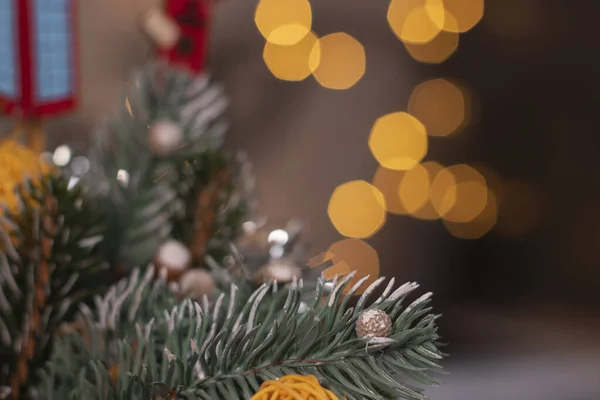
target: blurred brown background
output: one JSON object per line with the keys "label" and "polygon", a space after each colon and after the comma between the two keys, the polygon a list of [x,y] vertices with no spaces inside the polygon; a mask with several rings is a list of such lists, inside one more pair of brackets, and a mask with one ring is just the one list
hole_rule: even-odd
{"label": "blurred brown background", "polygon": [[[225,84],[230,95],[232,127],[228,144],[231,149],[244,149],[255,163],[263,212],[277,219],[295,215],[309,222],[315,251],[323,251],[339,237],[325,214],[329,198],[335,186],[353,179],[371,180],[377,165],[366,144],[373,121],[384,114],[405,109],[414,86],[427,79],[441,77],[458,78],[469,85],[477,98],[477,114],[467,128],[453,138],[432,138],[427,158],[445,163],[484,163],[506,178],[523,180],[535,186],[543,199],[538,210],[544,216],[535,233],[508,240],[490,233],[486,239],[472,242],[452,239],[438,224],[391,216],[383,229],[370,242],[380,255],[383,270],[412,279],[455,281],[467,293],[511,298],[532,290],[550,289],[551,297],[598,302],[596,294],[600,273],[595,252],[600,233],[595,227],[600,220],[600,209],[597,205],[598,183],[593,174],[600,145],[594,121],[599,80],[595,58],[595,9],[584,6],[571,7],[567,1],[513,0],[486,2],[485,16],[479,25],[461,37],[459,50],[442,65],[421,64],[412,59],[386,23],[387,0],[332,2],[313,0],[314,30],[320,34],[341,31],[348,32],[364,45],[367,57],[367,72],[355,86],[345,91],[326,90],[310,78],[298,84],[275,79],[262,61],[263,40],[252,21],[256,1],[224,0],[217,5],[212,37],[211,68],[217,79]],[[50,147],[67,142],[82,152],[94,124],[117,108],[121,88],[133,69],[151,56],[150,49],[135,24],[140,13],[159,1],[133,0],[125,3],[110,0],[80,4],[82,83],[82,101],[79,113],[50,123]]]}
{"label": "blurred brown background", "polygon": [[[367,58],[367,72],[355,86],[345,91],[325,90],[310,78],[298,84],[276,80],[261,59],[264,42],[253,22],[255,0],[223,0],[217,7],[212,36],[211,70],[230,92],[232,126],[227,147],[245,150],[254,162],[263,213],[279,220],[293,215],[307,221],[315,254],[340,238],[327,217],[327,205],[334,187],[353,179],[371,181],[377,165],[366,144],[373,121],[384,114],[405,109],[414,86],[427,79],[441,77],[457,78],[469,85],[476,97],[476,114],[467,128],[453,138],[432,138],[427,158],[445,163],[482,163],[506,179],[519,179],[535,189],[538,200],[533,208],[517,209],[514,214],[526,221],[534,212],[541,217],[522,235],[504,235],[494,230],[481,239],[472,241],[453,238],[440,223],[390,216],[383,229],[368,241],[378,252],[383,275],[420,281],[424,290],[436,292],[436,306],[444,312],[443,331],[454,355],[448,384],[432,394],[433,398],[456,399],[595,400],[599,398],[598,307],[600,303],[600,218],[598,166],[600,151],[597,116],[600,65],[596,59],[600,4],[589,1],[487,0],[483,21],[461,37],[458,51],[440,66],[414,62],[386,23],[387,0],[313,0],[314,30],[320,35],[343,30],[363,43]],[[132,70],[150,57],[149,48],[134,23],[140,12],[152,6],[149,0],[81,1],[82,102],[79,114],[51,122],[50,147],[67,142],[81,154],[92,126],[117,107],[118,93]]]}

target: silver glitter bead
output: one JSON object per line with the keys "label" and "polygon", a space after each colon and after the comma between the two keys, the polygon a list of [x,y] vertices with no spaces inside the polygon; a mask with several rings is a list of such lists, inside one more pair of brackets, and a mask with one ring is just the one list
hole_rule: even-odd
{"label": "silver glitter bead", "polygon": [[369,337],[389,337],[392,331],[392,322],[389,316],[383,311],[379,309],[369,309],[362,312],[359,316],[356,323],[356,331],[358,336],[362,338]]}

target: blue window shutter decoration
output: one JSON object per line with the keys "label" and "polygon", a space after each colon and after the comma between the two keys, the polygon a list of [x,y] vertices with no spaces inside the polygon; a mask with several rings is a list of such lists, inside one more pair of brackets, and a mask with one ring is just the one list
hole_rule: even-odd
{"label": "blue window shutter decoration", "polygon": [[74,91],[72,78],[74,71],[72,71],[72,30],[69,5],[69,0],[34,0],[32,3],[33,35],[36,88],[36,101],[44,102],[58,100],[72,96]]}
{"label": "blue window shutter decoration", "polygon": [[12,99],[17,98],[19,94],[17,55],[17,34],[15,2],[14,0],[0,0],[0,96]]}

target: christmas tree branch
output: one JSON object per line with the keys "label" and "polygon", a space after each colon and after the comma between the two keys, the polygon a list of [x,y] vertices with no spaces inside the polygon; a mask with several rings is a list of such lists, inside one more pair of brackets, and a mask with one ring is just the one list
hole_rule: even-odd
{"label": "christmas tree branch", "polygon": [[185,186],[191,188],[179,196],[186,201],[185,207],[186,213],[174,218],[173,236],[184,243],[188,243],[196,264],[204,264],[206,255],[219,260],[230,253],[229,247],[231,243],[240,232],[241,225],[254,210],[253,198],[254,184],[254,178],[251,173],[251,167],[243,154],[239,154],[234,158],[218,152],[207,152],[197,159],[184,164],[181,175],[188,178],[190,182]]}
{"label": "christmas tree branch", "polygon": [[214,232],[215,219],[219,204],[219,195],[230,176],[226,170],[218,170],[215,174],[215,178],[201,192],[198,196],[193,228],[194,232],[191,239],[190,246],[193,259],[198,263],[204,263],[208,244]]}
{"label": "christmas tree branch", "polygon": [[49,357],[52,343],[51,336],[59,322],[69,317],[73,305],[84,299],[95,289],[101,288],[104,269],[97,255],[95,243],[98,227],[91,210],[82,204],[80,187],[70,188],[67,177],[56,175],[46,175],[38,182],[26,181],[16,189],[20,208],[15,215],[7,211],[2,221],[3,230],[0,230],[0,316],[0,357],[3,361],[0,381],[9,382],[12,399],[17,399],[37,378],[36,373]]}
{"label": "christmas tree branch", "polygon": [[[57,234],[58,228],[55,218],[57,210],[56,199],[49,196],[45,201],[42,212],[46,213],[41,219],[33,217],[42,223],[42,229],[39,229],[39,237],[35,238],[37,243],[26,243],[28,252],[41,251],[40,257],[37,264],[32,264],[27,274],[29,297],[26,308],[26,317],[22,334],[24,342],[17,357],[15,369],[10,378],[10,385],[14,400],[17,399],[22,387],[26,384],[29,372],[28,365],[35,355],[35,349],[37,345],[37,338],[40,334],[41,320],[48,298],[47,288],[49,284],[50,274],[50,267],[48,263],[52,258],[53,237]],[[3,263],[8,262],[4,256]],[[34,246],[39,246],[38,250]]]}
{"label": "christmas tree branch", "polygon": [[[205,75],[194,77],[185,72],[158,63],[149,65],[136,73],[126,94],[121,112],[102,127],[90,156],[92,166],[87,178],[89,199],[97,204],[110,217],[103,247],[107,258],[112,264],[121,268],[124,276],[136,266],[147,265],[155,255],[156,249],[170,238],[198,245],[197,257],[202,262],[213,233],[223,230],[235,231],[242,221],[218,218],[228,199],[235,166],[220,150],[228,124],[223,116],[228,104],[222,88]],[[196,233],[202,232],[203,238],[194,233],[194,216],[203,212],[207,219]],[[198,211],[199,194],[211,198],[210,207]],[[230,177],[225,183],[220,177],[223,171]]]}
{"label": "christmas tree branch", "polygon": [[[355,307],[348,307],[349,300],[366,279],[346,291],[350,276],[339,282],[323,303],[325,290],[323,279],[319,283],[314,300],[303,313],[299,312],[303,282],[294,283],[285,291],[275,285],[262,285],[245,304],[236,300],[237,289],[233,285],[227,302],[223,294],[212,307],[206,300],[203,306],[188,299],[179,304],[173,303],[164,282],[155,285],[122,283],[122,292],[105,298],[93,320],[88,312],[88,328],[102,327],[96,334],[94,343],[105,343],[101,352],[92,352],[94,365],[71,365],[72,372],[87,368],[88,373],[64,377],[65,368],[58,368],[59,362],[49,370],[46,382],[66,381],[75,383],[77,397],[96,399],[110,398],[91,390],[101,386],[120,399],[141,399],[157,390],[164,392],[177,391],[182,398],[207,399],[244,399],[256,392],[263,381],[277,378],[287,374],[309,374],[317,376],[322,384],[342,398],[352,399],[426,399],[419,385],[436,384],[430,373],[443,372],[438,364],[443,355],[438,349],[436,317],[429,313],[429,294],[422,296],[404,308],[401,302],[418,287],[410,282],[394,290],[392,279],[381,296],[368,306],[368,298],[384,279],[379,279],[366,290]],[[388,315],[392,323],[389,337],[358,337],[355,324],[363,310],[379,309]],[[147,298],[134,293],[162,293],[158,296],[147,296],[155,304],[162,304],[154,309],[168,310],[161,315],[147,306],[145,313],[138,313]],[[135,336],[118,330],[137,321]],[[267,312],[258,312],[266,295],[270,295]],[[108,372],[116,363],[120,368],[114,381]],[[111,325],[106,322],[107,316],[116,316]],[[64,348],[75,348],[72,342]],[[62,354],[65,360],[71,357],[67,354]]]}

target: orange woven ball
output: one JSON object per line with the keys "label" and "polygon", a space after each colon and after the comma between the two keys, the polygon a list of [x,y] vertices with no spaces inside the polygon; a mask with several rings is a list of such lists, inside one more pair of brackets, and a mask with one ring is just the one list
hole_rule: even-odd
{"label": "orange woven ball", "polygon": [[[11,212],[17,212],[18,200],[14,192],[14,188],[23,181],[24,177],[29,177],[35,183],[42,176],[52,171],[52,167],[40,160],[37,154],[13,140],[4,140],[0,142],[0,203],[6,204]],[[0,216],[2,211],[0,209]]]}
{"label": "orange woven ball", "polygon": [[321,386],[318,380],[315,376],[288,375],[276,380],[267,381],[262,384],[260,390],[249,400],[341,400],[334,394]]}

